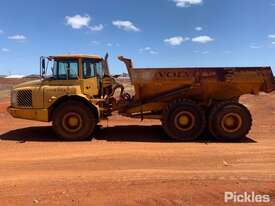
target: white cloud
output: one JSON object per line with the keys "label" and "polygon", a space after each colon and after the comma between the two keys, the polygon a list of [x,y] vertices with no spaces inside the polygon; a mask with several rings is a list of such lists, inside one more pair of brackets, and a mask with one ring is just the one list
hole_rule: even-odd
{"label": "white cloud", "polygon": [[275,39],[275,34],[271,34],[267,36],[269,37],[267,38]]}
{"label": "white cloud", "polygon": [[92,18],[88,15],[84,15],[82,16],[78,14],[77,15],[71,16],[67,16],[65,17],[66,21],[66,25],[70,26],[74,29],[78,29],[87,28],[91,31],[94,32],[98,32],[103,30],[104,29],[104,25],[102,24],[100,24],[92,26],[90,25],[91,19]]}
{"label": "white cloud", "polygon": [[195,30],[198,31],[202,31],[204,29],[201,27],[195,27]]}
{"label": "white cloud", "polygon": [[267,36],[269,37],[268,38],[272,39],[271,45],[272,43],[274,46],[275,42],[274,39],[275,41],[275,34],[271,34]]}
{"label": "white cloud", "polygon": [[189,7],[193,5],[198,5],[203,3],[203,0],[173,0],[176,4],[177,7]]}
{"label": "white cloud", "polygon": [[207,55],[205,54],[209,54],[209,51],[203,51],[202,54]]}
{"label": "white cloud", "polygon": [[168,38],[164,40],[164,42],[172,46],[178,46],[182,44],[184,42],[189,40],[189,38],[187,37],[183,38],[185,37],[180,36],[176,36],[174,37]]}
{"label": "white cloud", "polygon": [[114,47],[112,46],[118,47],[122,46],[118,43],[112,43],[110,42],[106,44],[108,47]]}
{"label": "white cloud", "polygon": [[27,37],[23,35],[17,34],[18,35],[9,36],[8,39],[14,40],[23,41],[27,39]]}
{"label": "white cloud", "polygon": [[192,41],[195,42],[204,44],[214,41],[214,39],[208,36],[200,36],[192,38]]}
{"label": "white cloud", "polygon": [[94,44],[99,45],[101,43],[99,41],[95,41],[95,40],[91,42]]}
{"label": "white cloud", "polygon": [[157,54],[159,53],[153,50],[150,50],[149,53],[155,55],[153,54]]}
{"label": "white cloud", "polygon": [[89,27],[89,28],[91,31],[96,32],[102,31],[104,28],[105,27],[101,24],[98,25],[92,26]]}
{"label": "white cloud", "polygon": [[157,54],[159,53],[150,47],[148,45],[147,47],[139,49],[139,51],[140,53],[147,52],[150,54]]}
{"label": "white cloud", "polygon": [[1,51],[4,52],[10,52],[10,49],[4,48],[2,48]]}
{"label": "white cloud", "polygon": [[4,31],[0,29],[0,34],[3,34],[4,32]]}
{"label": "white cloud", "polygon": [[113,21],[112,24],[118,28],[123,30],[126,31],[131,31],[136,32],[140,31],[140,29],[134,25],[131,21],[127,21],[115,20],[117,21]]}
{"label": "white cloud", "polygon": [[84,27],[88,27],[91,20],[91,17],[88,15],[82,16],[78,14],[74,16],[66,16],[65,18],[66,20],[66,24],[70,26],[74,29],[80,29]]}
{"label": "white cloud", "polygon": [[249,47],[252,49],[259,49],[263,47],[260,45],[255,44],[251,44]]}

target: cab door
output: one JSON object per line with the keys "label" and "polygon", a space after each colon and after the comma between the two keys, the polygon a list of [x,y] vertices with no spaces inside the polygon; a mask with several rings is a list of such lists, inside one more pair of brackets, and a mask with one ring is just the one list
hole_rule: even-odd
{"label": "cab door", "polygon": [[99,78],[97,77],[96,68],[96,63],[92,60],[94,59],[82,59],[82,65],[83,77],[81,81],[81,86],[83,94],[84,94],[90,97],[96,96],[100,95],[100,89]]}

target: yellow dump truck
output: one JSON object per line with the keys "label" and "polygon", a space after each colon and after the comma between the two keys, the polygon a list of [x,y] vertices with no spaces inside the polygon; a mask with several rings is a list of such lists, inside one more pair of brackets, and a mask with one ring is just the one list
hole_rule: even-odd
{"label": "yellow dump truck", "polygon": [[[107,59],[96,55],[71,54],[45,57],[41,57],[40,69],[41,79],[17,85],[11,90],[11,106],[7,109],[13,117],[48,122],[52,122],[54,131],[61,137],[68,140],[83,140],[91,137],[97,123],[102,119],[107,119],[115,110],[121,115],[133,118],[150,119],[159,119],[167,135],[177,140],[188,141],[198,138],[205,130],[209,130],[213,136],[222,141],[235,141],[245,136],[250,130],[252,123],[252,118],[248,109],[243,105],[239,103],[239,96],[246,94],[258,94],[262,92],[270,93],[275,89],[274,78],[270,67],[196,68],[134,68],[131,60],[120,56],[119,60],[125,63],[128,70],[129,76],[135,90],[135,94],[130,94],[124,91],[124,87],[110,75]],[[51,68],[51,75],[47,75],[48,66]],[[120,92],[118,98],[114,96],[116,91]]]}

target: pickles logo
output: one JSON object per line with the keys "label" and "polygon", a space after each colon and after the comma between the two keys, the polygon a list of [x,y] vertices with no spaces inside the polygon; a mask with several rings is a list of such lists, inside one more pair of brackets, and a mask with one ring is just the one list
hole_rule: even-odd
{"label": "pickles logo", "polygon": [[271,196],[266,194],[257,194],[254,192],[250,193],[246,192],[242,193],[232,192],[225,192],[224,195],[224,202],[227,203],[267,203],[271,202]]}

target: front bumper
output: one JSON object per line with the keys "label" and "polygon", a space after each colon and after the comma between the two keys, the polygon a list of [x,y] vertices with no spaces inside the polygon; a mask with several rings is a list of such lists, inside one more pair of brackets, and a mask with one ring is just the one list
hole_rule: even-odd
{"label": "front bumper", "polygon": [[17,108],[10,106],[7,109],[8,113],[15,118],[25,119],[32,120],[47,122],[49,121],[48,109],[42,109],[24,108]]}

